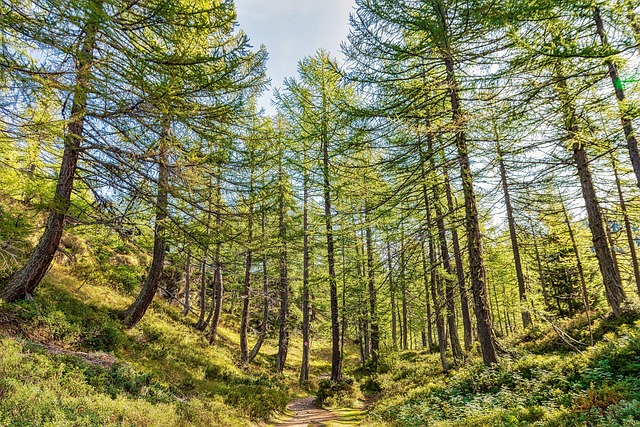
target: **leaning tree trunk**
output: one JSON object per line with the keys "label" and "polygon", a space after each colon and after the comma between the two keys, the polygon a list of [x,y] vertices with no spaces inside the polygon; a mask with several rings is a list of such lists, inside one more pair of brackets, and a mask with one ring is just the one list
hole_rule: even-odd
{"label": "leaning tree trunk", "polygon": [[613,168],[616,185],[619,201],[619,205],[622,212],[628,244],[630,249],[630,253],[632,261],[632,265],[638,294],[640,295],[640,268],[636,248],[636,243],[634,239],[633,232],[627,209],[626,202],[623,193],[621,183],[619,177],[616,163],[614,158],[612,158],[612,168]]}
{"label": "leaning tree trunk", "polygon": [[[625,100],[625,94],[623,85],[621,81],[616,63],[611,59],[607,59],[606,62],[617,100],[619,105],[620,113],[620,117],[631,161],[636,178],[637,185],[640,186],[640,152],[638,148],[638,142],[634,132],[632,117],[623,109],[622,105]],[[593,11],[593,15],[596,27],[596,32],[600,39],[601,43],[605,48],[610,49],[609,43],[605,33],[599,7],[595,7]]]}
{"label": "leaning tree trunk", "polygon": [[164,234],[165,230],[165,222],[167,217],[168,201],[168,184],[169,167],[168,163],[169,151],[170,126],[169,121],[165,118],[162,125],[162,134],[160,138],[158,158],[158,167],[156,213],[155,223],[154,238],[153,257],[151,267],[141,290],[137,298],[122,314],[123,321],[126,326],[131,327],[137,324],[143,317],[151,303],[157,291],[160,279],[163,273],[165,257],[167,246]]}
{"label": "leaning tree trunk", "polygon": [[618,317],[621,313],[621,306],[626,298],[618,272],[615,267],[613,258],[607,240],[599,203],[597,199],[584,145],[580,140],[580,128],[577,121],[577,115],[569,94],[566,78],[563,77],[559,69],[556,69],[556,89],[562,108],[562,113],[569,140],[573,142],[573,157],[580,181],[582,193],[587,213],[588,222],[600,271],[602,276],[607,300],[613,312],[614,316]]}
{"label": "leaning tree trunk", "polygon": [[462,183],[462,187],[465,203],[465,216],[471,280],[477,326],[478,339],[480,344],[484,365],[490,365],[498,361],[496,350],[495,336],[492,327],[490,310],[488,305],[480,223],[469,157],[466,132],[464,127],[465,119],[460,104],[459,90],[455,75],[454,61],[450,54],[450,49],[446,49],[443,57],[446,68],[446,79],[452,111],[453,122],[457,127],[455,134],[455,144],[458,154]]}
{"label": "leaning tree trunk", "polygon": [[527,296],[524,276],[517,237],[516,225],[513,213],[513,209],[511,202],[505,166],[500,145],[496,147],[500,171],[502,186],[506,208],[510,236],[512,249],[516,271],[520,301],[520,308],[523,327],[526,328],[531,324],[531,315],[528,308]]}
{"label": "leaning tree trunk", "polygon": [[91,73],[94,63],[94,52],[102,7],[102,1],[93,1],[95,6],[90,9],[80,49],[77,54],[76,61],[76,77],[71,108],[71,113],[65,129],[63,154],[54,196],[50,207],[51,211],[48,218],[45,230],[37,245],[24,266],[9,279],[0,296],[0,300],[11,302],[25,297],[33,292],[48,270],[59,246],[64,227],[66,215],[70,207],[75,174],[79,155],[84,138],[83,133],[87,109],[87,101],[90,88]]}

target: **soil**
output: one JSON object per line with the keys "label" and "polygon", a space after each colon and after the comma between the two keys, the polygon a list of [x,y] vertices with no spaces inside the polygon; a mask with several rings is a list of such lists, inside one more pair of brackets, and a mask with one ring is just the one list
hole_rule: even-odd
{"label": "soil", "polygon": [[326,422],[338,419],[338,416],[329,410],[316,407],[316,399],[314,395],[306,398],[297,399],[293,401],[288,405],[288,409],[292,411],[295,415],[289,420],[278,423],[273,427],[309,427],[307,426],[319,427],[324,426]]}

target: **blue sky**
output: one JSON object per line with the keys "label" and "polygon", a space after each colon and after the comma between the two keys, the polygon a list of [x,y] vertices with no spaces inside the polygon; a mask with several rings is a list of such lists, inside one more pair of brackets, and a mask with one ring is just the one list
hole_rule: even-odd
{"label": "blue sky", "polygon": [[[354,0],[235,0],[240,28],[246,32],[254,46],[265,45],[269,53],[269,60],[267,64],[267,71],[272,81],[272,88],[281,86],[284,78],[297,75],[297,62],[305,56],[313,55],[319,48],[326,48],[334,57],[342,58],[339,49],[341,41],[345,40],[348,33],[348,16],[355,4]],[[261,99],[259,105],[265,108],[268,114],[275,110],[270,106],[271,89]]]}

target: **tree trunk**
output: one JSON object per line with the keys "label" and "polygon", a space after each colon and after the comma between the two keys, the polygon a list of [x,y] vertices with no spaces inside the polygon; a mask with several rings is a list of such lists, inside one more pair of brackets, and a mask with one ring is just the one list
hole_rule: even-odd
{"label": "tree trunk", "polygon": [[408,350],[408,321],[407,298],[407,284],[405,276],[406,261],[405,254],[406,248],[404,238],[404,229],[401,224],[401,241],[400,264],[400,273],[401,295],[402,323],[402,350]]}
{"label": "tree trunk", "polygon": [[387,240],[387,257],[389,280],[389,284],[391,304],[391,320],[392,342],[394,351],[397,347],[398,342],[396,309],[395,284],[393,280],[393,268],[391,255],[390,244],[389,240]]}
{"label": "tree trunk", "polygon": [[332,338],[331,379],[334,383],[342,380],[341,363],[340,340],[340,330],[339,313],[335,267],[334,241],[332,221],[332,207],[331,202],[329,166],[328,143],[325,132],[323,134],[322,143],[323,165],[323,178],[324,210],[327,246],[327,260],[329,277],[330,293],[331,323]]}
{"label": "tree trunk", "polygon": [[430,300],[429,269],[427,263],[427,259],[425,253],[424,242],[422,242],[421,255],[422,264],[423,272],[423,280],[425,291],[426,314],[427,334],[427,341],[428,347],[430,354],[433,350],[434,346],[433,338],[432,321],[431,301]]}
{"label": "tree trunk", "polygon": [[590,342],[592,346],[594,342],[592,330],[589,296],[588,294],[586,280],[577,244],[573,230],[562,196],[560,195],[561,208],[562,208],[565,224],[569,233],[570,240],[576,257],[576,267],[577,267],[581,285],[581,295],[588,323],[588,327],[590,335]]}
{"label": "tree trunk", "polygon": [[185,317],[189,313],[191,308],[190,303],[190,291],[191,293],[190,284],[191,262],[191,253],[187,251],[187,255],[185,269],[185,299],[183,313],[182,313]]}
{"label": "tree trunk", "polygon": [[[218,329],[221,317],[224,294],[224,287],[222,273],[221,250],[222,244],[219,236],[216,244],[214,258],[214,302],[210,326],[209,339],[209,343],[213,344],[217,337]],[[221,176],[220,165],[218,165],[216,192],[216,201],[217,205],[215,215],[215,221],[218,234],[220,233],[222,226],[222,208],[221,185],[222,178]]]}
{"label": "tree trunk", "polygon": [[243,304],[242,309],[240,329],[240,339],[241,361],[242,366],[247,367],[249,359],[248,336],[250,313],[251,287],[251,271],[253,263],[253,222],[254,208],[253,204],[254,182],[254,172],[252,167],[250,176],[249,191],[249,209],[247,221],[247,245],[245,257],[244,287],[242,295]]}
{"label": "tree trunk", "polygon": [[[638,148],[638,143],[634,131],[632,119],[622,108],[622,104],[625,99],[625,94],[623,84],[620,78],[616,63],[611,59],[607,59],[606,62],[620,110],[620,117],[631,161],[636,178],[637,185],[640,186],[640,152]],[[593,15],[597,33],[603,46],[607,48],[610,48],[604,29],[599,7],[593,8]]]}
{"label": "tree trunk", "polygon": [[[453,356],[457,360],[461,360],[464,356],[458,334],[457,319],[455,301],[455,292],[453,280],[453,270],[451,265],[443,213],[439,198],[440,194],[438,180],[434,178],[433,185],[433,204],[436,215],[436,221],[438,233],[438,240],[440,244],[440,252],[445,273],[444,280],[446,296],[445,295],[446,314],[449,338]],[[436,169],[435,154],[433,151],[433,140],[428,136],[428,148],[430,155],[431,167],[434,172]],[[422,160],[422,169],[423,183],[425,178],[424,163],[425,159],[421,146],[420,153]],[[425,200],[425,204],[428,203],[426,188],[423,189]]]}
{"label": "tree trunk", "polygon": [[278,373],[283,373],[288,352],[289,334],[289,289],[287,269],[287,241],[285,219],[285,202],[284,173],[282,169],[282,164],[280,164],[279,177],[280,186],[279,203],[279,229],[280,249],[279,264],[280,276],[279,280],[280,296],[279,331],[278,352],[276,362],[276,368]]}
{"label": "tree trunk", "polygon": [[509,228],[512,249],[516,271],[520,301],[520,309],[523,327],[526,328],[531,324],[531,315],[529,311],[524,276],[517,237],[516,225],[513,213],[510,196],[505,166],[501,149],[499,145],[496,146],[504,197]]}
{"label": "tree trunk", "polygon": [[308,173],[306,167],[306,150],[303,165],[304,169],[303,176],[303,284],[302,307],[303,318],[302,327],[302,335],[303,343],[301,368],[299,382],[304,383],[309,382],[310,364],[310,336],[309,289],[310,267],[309,240],[309,222],[308,218],[309,210],[309,182]]}
{"label": "tree trunk", "polygon": [[66,215],[70,207],[76,169],[79,155],[84,139],[83,134],[92,69],[94,64],[94,52],[100,17],[103,8],[102,2],[93,0],[95,7],[90,8],[80,50],[76,54],[76,75],[70,116],[66,125],[64,137],[64,148],[55,193],[50,207],[50,211],[45,230],[37,245],[24,266],[9,279],[0,296],[0,300],[12,302],[31,294],[38,285],[48,270],[59,246],[64,227]]}
{"label": "tree trunk", "polygon": [[470,351],[473,340],[473,334],[470,310],[468,299],[468,294],[466,289],[464,268],[457,227],[454,223],[455,219],[453,216],[455,212],[455,208],[447,170],[443,169],[445,189],[447,199],[448,211],[448,215],[452,218],[451,232],[456,268],[456,272],[461,302],[461,309],[463,321],[464,340],[465,350]]}
{"label": "tree trunk", "polygon": [[137,324],[143,317],[151,303],[156,293],[160,279],[163,273],[165,256],[167,248],[166,241],[164,235],[168,204],[169,168],[168,162],[169,158],[169,153],[170,123],[166,117],[162,124],[162,132],[159,145],[156,211],[154,236],[153,257],[151,267],[141,290],[137,298],[122,314],[123,322],[127,327],[131,327]]}
{"label": "tree trunk", "polygon": [[[268,280],[267,257],[266,252],[264,252],[262,258],[263,292],[263,307],[262,320],[259,335],[257,340],[249,354],[248,363],[252,362],[259,352],[267,334],[269,311],[269,291]],[[263,243],[266,241],[265,224],[265,217],[264,212],[262,213],[261,228]]]}
{"label": "tree trunk", "polygon": [[369,301],[369,311],[371,321],[370,325],[371,331],[371,351],[372,361],[374,365],[377,365],[379,361],[379,329],[376,309],[377,301],[377,294],[375,284],[374,261],[371,224],[369,218],[369,206],[365,210],[366,233],[367,249],[367,270]]}
{"label": "tree trunk", "polygon": [[573,156],[580,182],[582,193],[586,208],[588,221],[594,247],[605,289],[607,300],[615,316],[618,317],[621,313],[621,305],[626,298],[619,275],[615,267],[610,249],[607,242],[599,203],[597,199],[584,146],[580,141],[580,129],[578,125],[575,108],[570,98],[566,80],[558,68],[556,69],[557,81],[556,87],[562,107],[562,113],[569,140],[573,142]]}
{"label": "tree trunk", "polygon": [[616,161],[612,157],[612,164],[620,206],[623,216],[626,235],[630,251],[635,281],[638,293],[640,296],[640,268],[636,248],[636,243],[633,236],[633,229],[632,229],[621,184],[618,173]]}
{"label": "tree trunk", "polygon": [[207,284],[206,275],[207,249],[205,249],[204,256],[201,264],[200,273],[201,273],[200,280],[199,305],[200,311],[199,318],[195,326],[196,330],[203,330],[206,328],[207,322],[205,322],[205,317],[207,313],[206,300],[206,288]]}
{"label": "tree trunk", "polygon": [[453,59],[448,50],[444,57],[447,74],[446,78],[452,110],[453,122],[458,128],[455,133],[455,144],[458,153],[462,182],[463,195],[465,200],[466,226],[469,256],[470,272],[477,326],[478,339],[480,343],[484,364],[490,365],[498,361],[496,350],[495,336],[492,329],[491,316],[487,301],[487,296],[480,224],[468,152],[468,148],[464,126],[465,119],[459,101],[458,85],[455,76]]}

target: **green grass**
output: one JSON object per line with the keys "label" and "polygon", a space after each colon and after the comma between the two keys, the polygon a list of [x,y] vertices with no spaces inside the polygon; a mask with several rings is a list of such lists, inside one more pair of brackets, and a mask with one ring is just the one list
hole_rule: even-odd
{"label": "green grass", "polygon": [[475,426],[499,427],[524,426],[555,426],[559,427],[580,426],[609,427],[640,426],[640,322],[635,314],[629,312],[623,320],[602,318],[597,326],[603,331],[597,344],[580,352],[570,352],[565,348],[557,348],[555,352],[535,354],[526,349],[556,346],[547,331],[542,331],[537,338],[528,337],[522,340],[503,357],[498,365],[486,369],[477,358],[446,376],[440,373],[437,356],[420,352],[404,352],[388,360],[390,371],[376,377],[382,388],[382,397],[362,425],[458,427]]}
{"label": "green grass", "polygon": [[[126,306],[131,299],[109,286],[84,285],[64,268],[56,267],[38,289],[35,300],[2,305],[0,312],[0,426],[132,426],[198,426],[202,425],[233,426],[252,425],[283,409],[289,401],[290,378],[273,376],[267,362],[274,347],[268,342],[256,365],[246,372],[237,367],[238,337],[233,331],[233,325],[221,325],[219,342],[214,346],[209,346],[203,334],[193,329],[194,317],[182,317],[178,308],[158,299],[139,325],[129,330],[124,329],[115,318],[115,312]],[[97,352],[107,352],[115,356],[117,362],[109,367],[99,367],[84,358],[83,353],[93,354]],[[40,343],[45,343],[64,354],[52,354]]]}

